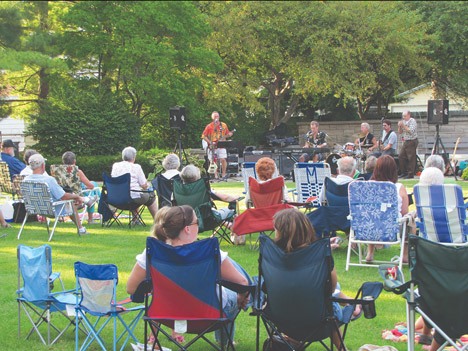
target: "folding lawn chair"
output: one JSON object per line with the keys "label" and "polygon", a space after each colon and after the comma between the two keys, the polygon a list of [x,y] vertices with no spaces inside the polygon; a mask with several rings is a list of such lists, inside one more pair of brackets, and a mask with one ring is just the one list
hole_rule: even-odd
{"label": "folding lawn chair", "polygon": [[[345,347],[344,342],[348,324],[351,320],[354,309],[357,304],[362,304],[364,311],[369,310],[369,314],[365,314],[365,318],[375,318],[375,301],[378,297],[382,289],[382,284],[378,282],[370,282],[364,283],[358,292],[355,299],[349,300],[338,299],[331,296],[331,274],[334,264],[332,256],[329,238],[320,239],[306,247],[287,254],[281,249],[267,236],[261,234],[260,239],[259,272],[258,283],[253,314],[257,316],[256,351],[260,348],[260,320],[262,320],[268,334],[268,338],[265,342],[263,350],[275,350],[277,346],[282,346],[281,350],[304,350],[314,342],[318,342],[327,350],[332,350],[331,336],[333,331],[338,332],[340,325],[345,324],[342,336],[340,339],[343,351]],[[343,316],[340,322],[334,315],[332,301],[349,304],[342,310]],[[323,341],[330,337],[330,347]]]}
{"label": "folding lawn chair", "polygon": [[257,176],[255,168],[256,162],[243,162],[241,171],[243,180],[244,188],[244,194],[248,194],[249,192],[249,178],[251,177],[257,180]]}
{"label": "folding lawn chair", "polygon": [[[378,267],[378,263],[391,263],[391,260],[383,261],[374,260],[375,264],[366,262],[364,256],[361,246],[365,244],[373,244],[400,245],[400,254],[396,257],[400,269],[402,268],[404,247],[407,225],[407,217],[401,217],[398,208],[398,196],[397,189],[394,183],[377,181],[352,181],[349,186],[349,201],[351,225],[346,265],[346,271],[351,266],[374,267]],[[356,244],[358,248],[358,262],[351,262],[351,253],[353,244]],[[400,234],[400,224],[402,226]]]}
{"label": "folding lawn chair", "polygon": [[235,209],[231,209],[226,218],[223,218],[215,211],[216,207],[211,197],[210,185],[208,179],[202,178],[194,182],[185,184],[179,180],[175,180],[173,189],[174,195],[174,203],[179,206],[184,205],[188,205],[193,208],[197,216],[199,223],[199,231],[200,233],[205,231],[212,230],[214,235],[218,235],[220,239],[232,244],[230,236],[229,223],[233,221],[235,214]]}
{"label": "folding lawn chair", "polygon": [[323,188],[324,196],[324,203],[318,208],[307,214],[308,217],[315,229],[317,237],[329,236],[335,231],[340,230],[348,233],[350,226],[350,222],[348,218],[349,214],[348,191],[349,183],[341,184],[336,184],[330,177],[325,177]]}
{"label": "folding lawn chair", "polygon": [[457,246],[464,245],[468,245],[467,237],[468,233],[468,227],[466,223],[466,216],[467,206],[464,202],[462,188],[458,185],[453,184],[435,185],[424,185],[416,184],[414,188],[414,193],[416,202],[417,216],[417,223],[421,236],[427,239],[447,245]]}
{"label": "folding lawn chair", "polygon": [[295,163],[294,168],[295,183],[297,194],[297,202],[307,203],[307,209],[321,206],[319,199],[319,195],[324,183],[326,177],[331,177],[330,166],[326,163]]}
{"label": "folding lawn chair", "polygon": [[235,218],[232,230],[236,235],[243,235],[250,234],[250,245],[251,249],[257,248],[257,240],[253,245],[251,233],[264,233],[274,231],[273,222],[273,215],[280,210],[293,207],[293,206],[283,202],[284,192],[284,179],[281,175],[266,182],[260,183],[250,176],[249,180],[250,196],[255,208],[248,208],[241,214]]}
{"label": "folding lawn chair", "polygon": [[[415,312],[419,313],[430,327],[435,329],[434,339],[441,345],[437,350],[450,349],[460,351],[468,351],[468,340],[466,336],[468,328],[468,247],[452,247],[416,236],[409,235],[409,264],[411,276],[411,281],[404,283],[396,280],[394,275],[389,272],[393,268],[386,264],[380,267],[381,274],[385,279],[386,290],[403,295],[407,303],[408,319],[407,323],[408,329],[408,350],[413,351],[415,338]],[[397,277],[402,277],[400,269]]]}
{"label": "folding lawn chair", "polygon": [[[18,269],[18,288],[17,292],[18,312],[18,337],[20,337],[21,331],[21,311],[23,311],[27,318],[33,325],[26,338],[27,340],[35,331],[44,345],[53,345],[75,322],[74,318],[69,316],[67,312],[67,305],[72,312],[76,299],[73,290],[66,291],[59,273],[52,273],[52,264],[51,247],[48,245],[43,245],[37,248],[19,245],[17,249]],[[52,317],[55,315],[61,315],[67,322],[63,329],[57,325],[57,321]],[[53,292],[54,284],[60,283],[62,290]],[[52,339],[51,333],[52,332],[57,335]]]}
{"label": "folding lawn chair", "polygon": [[[74,215],[73,200],[63,200],[54,202],[47,184],[28,180],[26,180],[21,183],[21,191],[26,210],[26,214],[19,232],[17,238],[20,239],[23,229],[30,215],[39,215],[47,217],[46,222],[49,237],[48,241],[51,241],[60,217]],[[49,226],[49,217],[56,218],[51,232]]]}
{"label": "folding lawn chair", "polygon": [[[81,181],[78,175],[79,166],[73,165],[66,165],[63,164],[59,165],[50,165],[51,175],[55,178],[57,182],[66,192],[70,192],[82,196],[97,196],[98,199],[101,192],[100,188],[88,189],[83,189],[81,185]],[[82,221],[84,217],[87,214],[88,208],[86,204],[83,204],[83,208],[78,214]]]}
{"label": "folding lawn chair", "polygon": [[7,194],[7,198],[11,196],[13,200],[14,200],[17,194],[13,186],[8,164],[5,162],[1,162],[0,160],[0,191],[3,193]]}
{"label": "folding lawn chair", "polygon": [[[81,297],[75,298],[76,323],[81,321],[83,328],[87,331],[87,335],[80,346],[79,334],[77,329],[75,336],[75,350],[86,350],[96,341],[103,351],[107,351],[106,343],[102,335],[107,325],[111,326],[113,330],[112,337],[112,351],[117,350],[117,345],[122,341],[120,350],[124,350],[130,338],[138,345],[138,340],[134,333],[134,329],[144,313],[144,306],[139,306],[128,308],[124,308],[124,302],[118,302],[116,298],[116,293],[118,281],[118,270],[116,266],[112,264],[96,265],[91,265],[81,262],[75,262],[74,266],[76,279],[76,293],[81,293]],[[134,314],[129,323],[125,321],[123,315]]]}
{"label": "folding lawn chair", "polygon": [[156,191],[158,198],[158,208],[161,208],[165,206],[172,206],[173,192],[173,186],[174,180],[181,180],[180,176],[176,174],[173,178],[168,179],[161,174],[159,174],[151,182],[154,190]]}
{"label": "folding lawn chair", "polygon": [[[232,341],[232,330],[227,326],[236,318],[229,319],[223,311],[223,296],[221,284],[228,284],[220,281],[220,259],[219,242],[215,237],[197,241],[187,245],[175,247],[166,244],[152,237],[148,237],[146,251],[147,256],[146,267],[147,281],[151,280],[153,293],[151,303],[147,294],[145,301],[146,310],[145,317],[145,340],[147,340],[147,327],[149,326],[155,338],[152,350],[157,346],[160,350],[164,349],[161,344],[166,337],[170,342],[175,344],[177,349],[186,350],[197,341],[202,339],[210,345],[214,350],[234,349]],[[207,337],[207,333],[222,329],[228,336],[227,345],[217,345]],[[170,329],[183,334],[194,334],[194,337],[184,343],[173,337]],[[251,287],[229,283],[229,289],[239,292],[248,291]]]}
{"label": "folding lawn chair", "polygon": [[131,192],[139,192],[144,193],[150,191],[143,191],[131,190],[130,185],[131,178],[130,173],[127,173],[117,177],[112,177],[104,172],[103,175],[103,187],[99,204],[98,211],[103,215],[102,226],[105,222],[107,227],[111,226],[115,223],[120,226],[122,223],[119,218],[126,211],[128,211],[129,227],[139,224],[146,225],[142,218],[142,214],[146,206],[144,205],[136,203],[131,196]]}

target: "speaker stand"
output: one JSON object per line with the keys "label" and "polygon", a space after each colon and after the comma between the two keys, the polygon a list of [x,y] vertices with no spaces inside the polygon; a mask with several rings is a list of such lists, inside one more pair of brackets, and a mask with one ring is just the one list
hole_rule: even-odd
{"label": "speaker stand", "polygon": [[[440,151],[441,149],[443,153],[442,155],[448,155],[446,151],[445,147],[440,136],[439,130],[440,126],[438,123],[436,126],[436,139],[432,150],[431,155],[436,155],[434,154],[441,155]],[[452,174],[453,174],[456,181],[458,181],[457,176],[449,158],[448,163],[450,170],[451,168]],[[439,147],[440,144],[440,149]]]}
{"label": "speaker stand", "polygon": [[[187,155],[183,146],[181,135],[182,135],[182,132],[180,128],[177,128],[178,134],[178,138],[174,148],[173,153],[177,153],[179,157],[179,159],[181,163],[181,167],[188,165],[188,159]],[[183,158],[182,159],[182,154],[185,157]],[[185,160],[185,165],[183,161],[183,160]]]}

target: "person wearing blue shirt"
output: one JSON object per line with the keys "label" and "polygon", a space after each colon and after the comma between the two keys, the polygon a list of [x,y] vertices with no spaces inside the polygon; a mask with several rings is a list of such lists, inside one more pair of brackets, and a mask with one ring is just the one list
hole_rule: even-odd
{"label": "person wearing blue shirt", "polygon": [[13,180],[14,175],[18,175],[26,166],[24,163],[14,157],[15,151],[15,145],[10,138],[3,141],[2,146],[1,159],[8,164],[11,180]]}

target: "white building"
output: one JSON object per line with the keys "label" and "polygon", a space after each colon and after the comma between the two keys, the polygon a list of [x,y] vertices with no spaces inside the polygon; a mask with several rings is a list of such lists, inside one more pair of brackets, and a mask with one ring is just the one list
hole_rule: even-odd
{"label": "white building", "polygon": [[25,138],[24,134],[25,128],[25,124],[24,120],[20,119],[16,119],[11,117],[0,119],[0,124],[1,140],[10,139],[14,142],[19,142],[19,151],[23,151],[25,147]]}
{"label": "white building", "polygon": [[[432,94],[431,83],[426,83],[397,95],[397,99],[402,101],[388,104],[388,109],[390,113],[400,113],[406,110],[413,112],[427,112],[428,100],[432,100]],[[467,109],[466,103],[461,98],[448,93],[449,107],[449,111],[458,111]]]}

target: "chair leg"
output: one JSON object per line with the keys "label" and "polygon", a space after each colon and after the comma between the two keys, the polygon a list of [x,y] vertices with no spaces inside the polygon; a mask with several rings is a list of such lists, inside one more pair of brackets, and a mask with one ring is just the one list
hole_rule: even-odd
{"label": "chair leg", "polygon": [[29,216],[29,212],[27,211],[23,221],[22,225],[18,234],[17,239],[20,239],[21,234]]}

